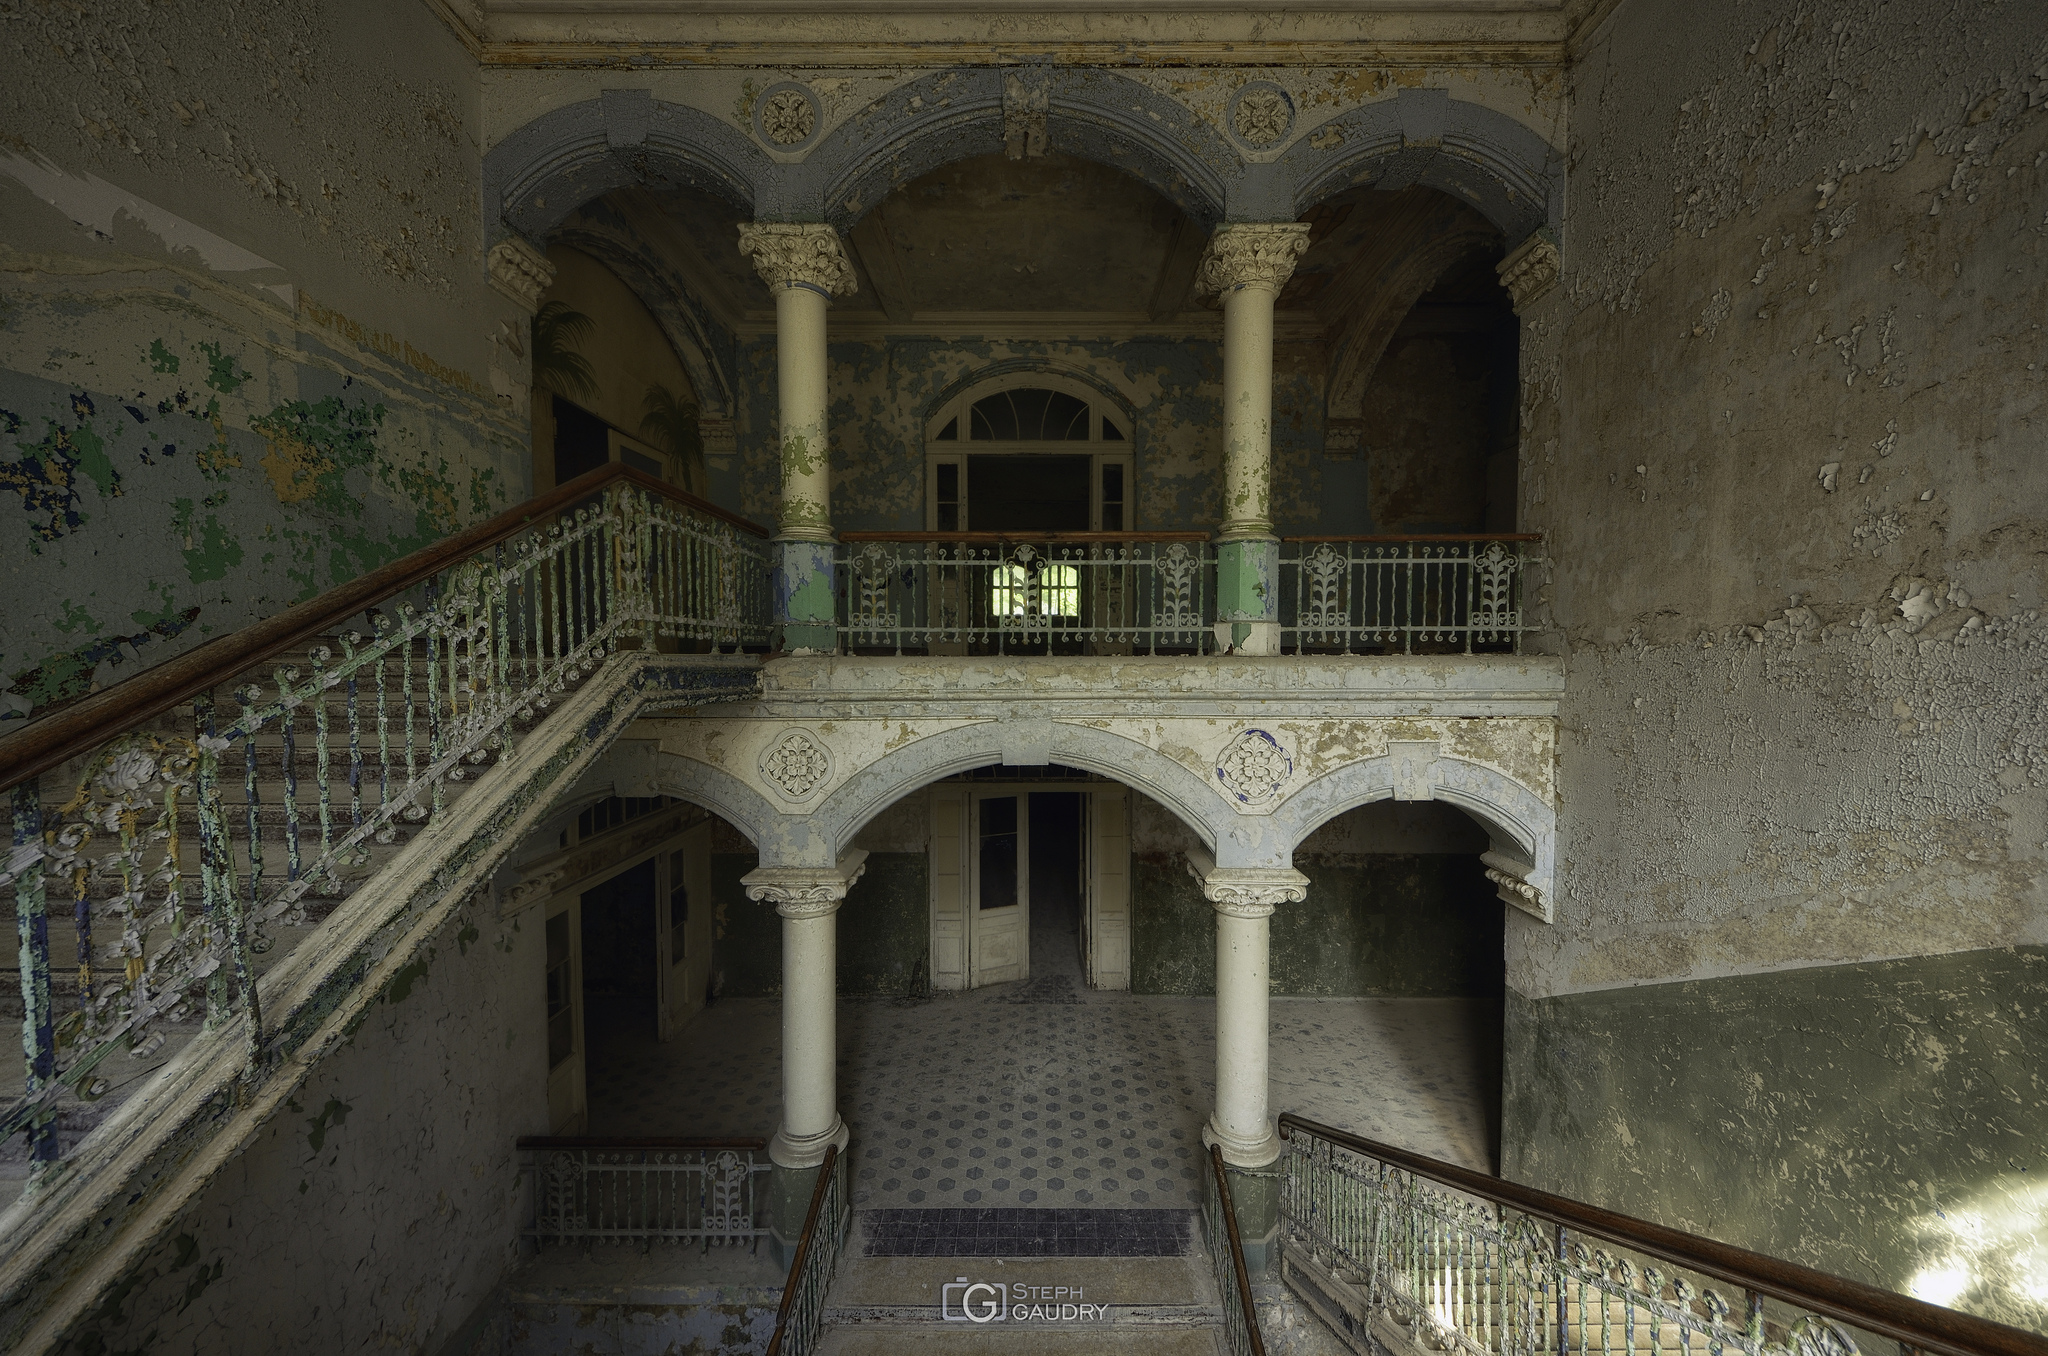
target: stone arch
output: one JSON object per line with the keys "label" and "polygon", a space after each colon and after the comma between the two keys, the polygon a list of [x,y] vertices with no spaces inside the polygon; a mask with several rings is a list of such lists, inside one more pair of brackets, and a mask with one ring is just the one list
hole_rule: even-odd
{"label": "stone arch", "polygon": [[735,414],[736,400],[730,374],[715,356],[718,349],[704,317],[688,296],[674,285],[673,272],[647,256],[639,244],[593,225],[578,225],[555,230],[549,240],[576,248],[599,260],[627,285],[655,319],[696,389],[702,418],[727,418]]}
{"label": "stone arch", "polygon": [[1330,819],[1367,803],[1389,798],[1441,800],[1457,806],[1488,832],[1491,847],[1483,857],[1506,901],[1550,921],[1555,877],[1556,819],[1554,809],[1526,785],[1490,767],[1462,759],[1439,748],[1424,745],[1344,765],[1319,777],[1287,798],[1274,814],[1275,828],[1291,850]]}
{"label": "stone arch", "polygon": [[1332,446],[1356,446],[1360,437],[1364,395],[1396,331],[1420,297],[1454,264],[1476,251],[1500,249],[1500,237],[1493,226],[1442,193],[1428,192],[1401,204],[1385,232],[1373,240],[1344,272],[1358,303],[1348,308],[1344,327],[1333,349],[1326,389],[1326,434]]}
{"label": "stone arch", "polygon": [[761,792],[726,770],[692,758],[662,751],[655,759],[653,779],[657,794],[678,797],[719,815],[747,838],[765,857],[770,848],[804,848],[807,835],[802,824],[792,825],[792,817],[781,814]]}
{"label": "stone arch", "polygon": [[1167,807],[1220,858],[1239,865],[1246,851],[1241,819],[1202,777],[1148,746],[1097,727],[1056,721],[1003,721],[957,727],[912,742],[865,767],[841,785],[812,814],[835,853],[844,850],[867,822],[904,796],[947,776],[1024,757],[1035,763],[1057,763],[1094,772],[1139,791]]}
{"label": "stone arch", "polygon": [[777,168],[753,142],[717,117],[696,108],[654,99],[650,90],[604,90],[598,98],[559,107],[532,120],[500,141],[484,158],[482,199],[486,239],[497,238],[506,228],[537,241],[543,239],[576,208],[613,189],[634,184],[664,190],[687,188],[713,193],[752,213]]}
{"label": "stone arch", "polygon": [[781,208],[794,217],[817,213],[841,227],[849,227],[892,190],[946,164],[1004,150],[1012,133],[1020,151],[1056,150],[1124,170],[1171,200],[1207,231],[1223,218],[1227,184],[1240,162],[1220,133],[1186,106],[1114,71],[1034,66],[953,68],[900,85],[824,137],[812,154],[787,177],[792,196]]}
{"label": "stone arch", "polygon": [[1436,188],[1474,207],[1497,227],[1511,248],[1542,226],[1558,224],[1563,204],[1563,158],[1540,134],[1512,117],[1478,104],[1454,99],[1444,90],[1411,90],[1336,115],[1298,139],[1277,164],[1289,203],[1273,205],[1295,218],[1319,201],[1343,189],[1365,184],[1391,190],[1417,183]]}

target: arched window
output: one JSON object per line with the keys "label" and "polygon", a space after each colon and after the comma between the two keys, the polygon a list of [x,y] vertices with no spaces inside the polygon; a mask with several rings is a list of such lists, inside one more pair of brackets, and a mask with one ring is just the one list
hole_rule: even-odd
{"label": "arched window", "polygon": [[1053,373],[1019,374],[979,384],[946,403],[927,424],[927,530],[940,531],[1055,532],[1062,531],[1127,531],[1135,528],[1132,441],[1128,418],[1118,407],[1082,383]]}

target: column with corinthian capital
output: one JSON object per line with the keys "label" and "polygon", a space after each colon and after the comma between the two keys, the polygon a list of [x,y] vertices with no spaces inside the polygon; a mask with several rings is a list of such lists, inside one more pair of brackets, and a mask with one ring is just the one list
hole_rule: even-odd
{"label": "column with corinthian capital", "polygon": [[827,309],[832,296],[851,294],[857,287],[855,271],[835,229],[826,224],[754,222],[739,227],[741,253],[748,255],[776,298],[781,451],[781,491],[777,538],[780,560],[776,591],[784,649],[796,653],[829,653],[837,650],[832,562],[833,542],[830,513],[830,471],[827,424]]}
{"label": "column with corinthian capital", "polygon": [[1212,236],[1197,278],[1202,291],[1221,293],[1224,316],[1224,472],[1222,516],[1218,531],[1218,643],[1245,654],[1277,654],[1279,647],[1279,554],[1270,514],[1272,376],[1274,308],[1277,295],[1309,243],[1307,223],[1224,224]]}
{"label": "column with corinthian capital", "polygon": [[782,1062],[783,1118],[768,1147],[773,1168],[768,1212],[771,1250],[780,1265],[788,1266],[799,1237],[818,1171],[830,1146],[845,1151],[849,1133],[836,1107],[836,915],[850,888],[864,870],[866,851],[855,849],[829,868],[764,865],[745,875],[741,882],[749,900],[772,903],[783,920]]}
{"label": "column with corinthian capital", "polygon": [[1217,915],[1216,978],[1216,1107],[1203,1132],[1204,1143],[1221,1146],[1226,1163],[1238,1168],[1262,1168],[1278,1159],[1280,1146],[1269,1106],[1269,1031],[1270,919],[1278,903],[1298,903],[1306,898],[1307,877],[1290,867],[1220,868],[1204,852],[1189,852],[1190,872],[1199,880]]}

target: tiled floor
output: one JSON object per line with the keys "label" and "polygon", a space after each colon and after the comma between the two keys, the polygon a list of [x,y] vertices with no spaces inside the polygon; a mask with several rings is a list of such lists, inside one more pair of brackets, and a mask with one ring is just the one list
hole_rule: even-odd
{"label": "tiled floor", "polygon": [[[839,1006],[840,1106],[852,1133],[855,1208],[1089,1207],[1185,1210],[1199,1206],[1200,1130],[1213,1100],[1213,1000],[1096,992],[1079,987],[1061,965],[1041,964],[1034,948],[1035,979],[903,1006],[894,1000],[843,1000]],[[1472,1167],[1490,1167],[1486,1085],[1499,1076],[1481,1051],[1498,1006],[1457,1000],[1278,1000],[1272,1004],[1273,1106]],[[779,1002],[771,999],[728,999],[703,1012],[675,1041],[593,1039],[589,1086],[591,1134],[770,1134],[779,1119]]]}
{"label": "tiled floor", "polygon": [[862,1215],[862,1254],[871,1257],[1178,1257],[1186,1254],[1195,1230],[1195,1214],[1189,1210],[995,1207],[962,1209],[877,1209]]}

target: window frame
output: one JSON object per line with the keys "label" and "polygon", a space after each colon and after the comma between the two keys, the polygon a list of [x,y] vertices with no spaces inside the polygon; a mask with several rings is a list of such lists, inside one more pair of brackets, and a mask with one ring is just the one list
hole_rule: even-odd
{"label": "window frame", "polygon": [[[1018,372],[976,383],[944,403],[925,423],[925,531],[974,531],[968,488],[968,457],[990,455],[1088,455],[1090,459],[1089,531],[1103,531],[1105,466],[1121,467],[1122,522],[1110,531],[1137,531],[1135,507],[1135,430],[1129,414],[1093,385],[1060,374],[1048,372]],[[970,413],[974,403],[1001,392],[1024,389],[1049,389],[1080,399],[1089,406],[1089,438],[1085,440],[973,440]],[[951,526],[940,526],[939,468],[945,464],[957,467],[957,522]],[[1104,440],[1103,426],[1115,427],[1121,438]],[[937,435],[954,423],[956,437],[941,440]]]}

